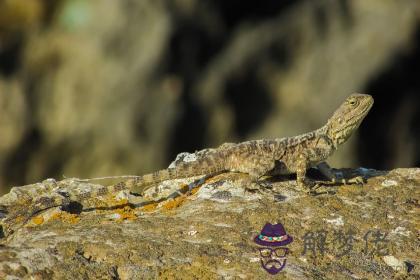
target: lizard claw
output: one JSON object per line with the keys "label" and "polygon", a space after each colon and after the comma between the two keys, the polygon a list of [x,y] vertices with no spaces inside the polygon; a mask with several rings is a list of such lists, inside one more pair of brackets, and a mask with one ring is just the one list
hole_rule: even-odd
{"label": "lizard claw", "polygon": [[273,186],[269,183],[265,181],[257,181],[256,184],[260,187],[264,189],[271,189]]}
{"label": "lizard claw", "polygon": [[271,184],[264,181],[255,181],[245,186],[245,192],[250,192],[252,193],[257,192],[261,194],[262,194],[264,189],[271,189],[272,187],[272,185]]}
{"label": "lizard claw", "polygon": [[366,179],[362,176],[359,176],[351,178],[345,178],[341,172],[337,172],[336,174],[335,172],[335,178],[332,179],[332,183],[347,184],[362,184],[366,183]]}
{"label": "lizard claw", "polygon": [[362,185],[366,183],[367,182],[366,178],[365,178],[362,176],[359,176],[345,180],[344,184],[356,184],[360,185],[360,184]]}
{"label": "lizard claw", "polygon": [[312,190],[318,186],[318,185],[320,185],[315,182],[306,178],[304,181],[302,181],[298,180],[296,185],[296,189],[299,191],[309,194],[311,194]]}

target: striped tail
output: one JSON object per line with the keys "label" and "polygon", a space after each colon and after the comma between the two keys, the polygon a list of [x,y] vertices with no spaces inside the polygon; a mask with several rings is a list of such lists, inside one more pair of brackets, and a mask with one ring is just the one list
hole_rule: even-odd
{"label": "striped tail", "polygon": [[191,162],[182,162],[178,164],[173,168],[164,169],[145,175],[132,178],[114,185],[105,186],[78,193],[64,194],[68,199],[75,201],[80,201],[91,198],[103,196],[110,194],[114,194],[120,191],[126,190],[130,190],[130,192],[141,195],[148,186],[160,183],[167,180],[177,179],[212,174],[226,170],[226,165],[225,161],[226,155],[215,152],[211,152],[203,157]]}
{"label": "striped tail", "polygon": [[145,191],[148,186],[160,183],[167,180],[178,179],[197,176],[203,175],[207,175],[212,174],[226,170],[225,165],[223,158],[216,153],[211,153],[202,158],[189,162],[182,162],[173,168],[164,169],[148,174],[119,183],[125,188],[129,188],[131,192],[137,194],[141,194]]}

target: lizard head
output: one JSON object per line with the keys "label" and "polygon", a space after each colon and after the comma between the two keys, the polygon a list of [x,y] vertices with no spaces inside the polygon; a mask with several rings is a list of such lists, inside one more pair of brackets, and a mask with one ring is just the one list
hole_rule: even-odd
{"label": "lizard head", "polygon": [[359,126],[371,108],[374,102],[372,96],[365,94],[357,94],[357,93],[349,96],[340,106],[334,113],[332,117],[328,120],[327,125],[327,131],[329,137],[333,142],[335,146],[344,143]]}

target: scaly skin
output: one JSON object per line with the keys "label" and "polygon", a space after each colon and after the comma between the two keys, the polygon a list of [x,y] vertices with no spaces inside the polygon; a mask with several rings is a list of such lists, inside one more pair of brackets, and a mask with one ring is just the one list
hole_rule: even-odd
{"label": "scaly skin", "polygon": [[128,188],[134,193],[141,194],[151,186],[166,180],[211,174],[219,172],[235,171],[249,174],[253,180],[257,181],[261,177],[267,175],[279,175],[296,173],[298,186],[302,188],[306,185],[305,176],[307,168],[317,166],[321,172],[333,181],[338,181],[337,177],[325,161],[342,144],[346,141],[359,126],[373,105],[373,99],[370,95],[362,94],[352,94],[343,102],[324,126],[314,131],[293,137],[248,141],[237,144],[230,143],[224,144],[202,157],[192,162],[184,162],[173,168],[165,169],[120,183],[121,188]]}

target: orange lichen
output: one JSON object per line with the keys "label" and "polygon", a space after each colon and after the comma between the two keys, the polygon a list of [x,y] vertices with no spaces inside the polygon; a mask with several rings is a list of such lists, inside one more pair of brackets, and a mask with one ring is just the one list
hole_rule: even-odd
{"label": "orange lichen", "polygon": [[44,223],[44,218],[41,216],[37,216],[32,218],[32,222],[36,225],[42,225],[40,224]]}
{"label": "orange lichen", "polygon": [[56,213],[51,216],[51,220],[58,219],[66,223],[73,224],[75,224],[79,222],[80,221],[80,217],[78,215],[65,212],[58,212],[60,213]]}
{"label": "orange lichen", "polygon": [[116,220],[118,221],[129,220],[133,220],[137,218],[136,214],[135,214],[133,209],[131,207],[127,206],[126,207],[118,209],[116,209],[116,211],[120,216],[120,218]]}
{"label": "orange lichen", "polygon": [[210,177],[204,180],[204,183],[208,183],[206,184],[211,183],[218,181],[217,178],[217,176],[212,176],[214,177]]}
{"label": "orange lichen", "polygon": [[148,204],[142,207],[142,210],[146,212],[152,211],[156,209],[158,205],[158,203],[151,203],[149,204]]}
{"label": "orange lichen", "polygon": [[170,210],[179,207],[185,201],[186,197],[187,196],[180,196],[175,198],[171,200],[170,200],[164,204],[163,203],[163,208],[166,210]]}
{"label": "orange lichen", "polygon": [[193,195],[198,192],[198,190],[202,187],[200,186],[196,187],[191,190],[191,195]]}
{"label": "orange lichen", "polygon": [[110,195],[112,196],[108,198],[107,197],[107,201],[111,202],[110,203],[110,205],[127,205],[129,202],[129,200],[125,198],[123,199],[116,199],[115,196]]}

